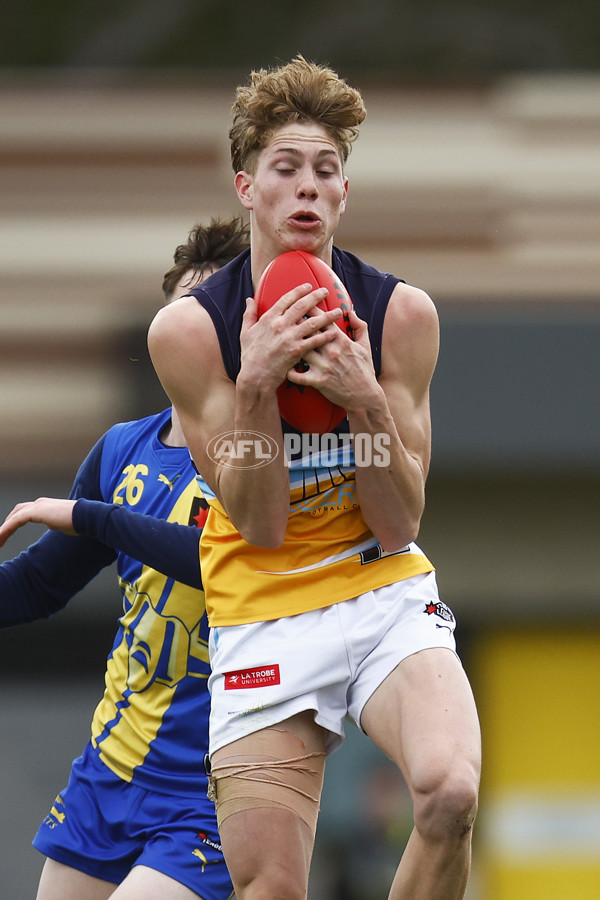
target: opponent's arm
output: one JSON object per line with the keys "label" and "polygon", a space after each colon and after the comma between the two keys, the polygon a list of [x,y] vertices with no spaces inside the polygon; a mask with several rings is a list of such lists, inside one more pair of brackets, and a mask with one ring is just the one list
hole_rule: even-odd
{"label": "opponent's arm", "polygon": [[[59,584],[64,584],[63,566],[67,563],[64,548],[72,546],[75,553],[82,552],[84,558],[97,558],[111,562],[115,557],[113,549],[122,552],[169,577],[196,588],[201,588],[199,557],[200,530],[195,527],[170,522],[136,512],[116,504],[82,498],[76,501],[71,499],[39,498],[33,501],[21,503],[14,508],[0,527],[0,547],[20,528],[29,523],[41,523],[53,530],[42,538],[53,550],[62,549],[57,558],[59,562]],[[69,542],[59,540],[67,535],[79,535],[79,540]],[[91,566],[87,571],[96,574],[95,566]],[[22,560],[21,569],[27,564]]]}
{"label": "opponent's arm", "polygon": [[103,568],[112,563],[116,555],[113,550],[92,539],[66,535],[59,532],[49,531],[16,558],[3,562],[0,566],[0,626],[3,627],[49,617],[61,609]]}
{"label": "opponent's arm", "polygon": [[[0,565],[0,625],[4,626],[28,622],[48,617],[61,609],[103,569],[116,559],[116,552],[95,540],[77,536],[70,530],[66,535],[57,531],[49,531],[16,558],[8,560]],[[74,482],[70,501],[61,501],[66,505],[61,512],[64,522],[70,523],[70,514],[65,512],[77,496],[100,496],[98,476],[104,441],[104,435],[92,449],[80,467]],[[0,530],[0,547],[20,524],[10,515]],[[27,520],[45,522],[41,519],[31,518]]]}
{"label": "opponent's arm", "polygon": [[117,504],[80,499],[74,505],[71,524],[79,535],[95,538],[103,543],[141,562],[145,565],[177,581],[198,589],[202,589],[199,552],[201,530],[195,526],[170,522],[148,515],[136,512]]}

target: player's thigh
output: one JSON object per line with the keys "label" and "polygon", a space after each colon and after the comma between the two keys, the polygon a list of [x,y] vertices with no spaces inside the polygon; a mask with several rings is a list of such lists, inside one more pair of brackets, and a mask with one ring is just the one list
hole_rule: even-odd
{"label": "player's thigh", "polygon": [[366,703],[361,716],[361,726],[373,741],[401,768],[411,788],[423,784],[437,772],[444,773],[460,764],[472,772],[473,779],[478,782],[481,760],[481,742],[478,716],[472,691],[461,663],[451,649],[433,648],[417,652],[403,660],[383,682]]}
{"label": "player's thigh", "polygon": [[[226,779],[225,800],[221,800],[222,782],[217,774],[217,811],[220,835],[226,862],[235,886],[240,888],[256,881],[269,885],[293,884],[302,896],[302,886],[306,887],[312,853],[325,764],[324,730],[314,723],[312,711],[304,711],[277,724],[246,736],[216,751],[211,758],[213,773],[236,771],[236,777]],[[282,760],[282,765],[273,765],[274,760]]]}
{"label": "player's thigh", "polygon": [[41,874],[36,900],[105,900],[113,895],[116,888],[114,883],[95,878],[78,870],[49,858],[47,858]]}
{"label": "player's thigh", "polygon": [[174,879],[145,865],[134,866],[122,883],[118,886],[112,895],[113,900],[158,900],[197,900],[198,894]]}
{"label": "player's thigh", "polygon": [[220,831],[226,861],[236,891],[242,891],[249,885],[253,885],[258,889],[272,891],[274,895],[291,896],[290,889],[297,891],[297,897],[306,897],[309,873],[314,844],[314,831],[288,808],[261,807],[241,810],[224,821]]}

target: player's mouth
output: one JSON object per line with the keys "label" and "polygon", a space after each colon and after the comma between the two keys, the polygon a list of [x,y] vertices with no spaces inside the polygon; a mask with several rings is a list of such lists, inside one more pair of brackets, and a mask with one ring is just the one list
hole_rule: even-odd
{"label": "player's mouth", "polygon": [[299,211],[292,214],[290,218],[295,226],[305,230],[312,230],[320,224],[320,218],[313,213],[305,211]]}

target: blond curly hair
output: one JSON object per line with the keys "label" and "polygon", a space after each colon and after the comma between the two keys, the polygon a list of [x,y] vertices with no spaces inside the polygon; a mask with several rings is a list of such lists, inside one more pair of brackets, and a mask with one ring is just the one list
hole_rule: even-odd
{"label": "blond curly hair", "polygon": [[287,64],[270,70],[262,69],[251,72],[249,84],[238,87],[232,109],[233,123],[229,133],[232,165],[235,172],[244,171],[253,172],[257,155],[268,143],[275,129],[294,122],[315,122],[324,127],[338,148],[342,164],[346,163],[353,141],[358,137],[358,127],[366,117],[366,110],[360,93],[349,85],[329,67],[307,61],[301,54]]}

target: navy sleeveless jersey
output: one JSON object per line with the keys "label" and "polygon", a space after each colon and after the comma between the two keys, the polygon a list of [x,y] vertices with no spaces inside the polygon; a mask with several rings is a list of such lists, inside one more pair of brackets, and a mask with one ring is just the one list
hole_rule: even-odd
{"label": "navy sleeveless jersey", "polygon": [[[239,372],[241,361],[239,336],[246,299],[254,294],[250,263],[250,250],[247,250],[189,292],[202,304],[210,315],[218,336],[226,372],[234,382]],[[353,303],[356,314],[368,324],[375,374],[379,376],[381,365],[381,348],[383,325],[388,302],[395,286],[403,280],[388,273],[384,273],[365,263],[353,254],[334,247],[332,255],[332,267],[344,285]]]}

